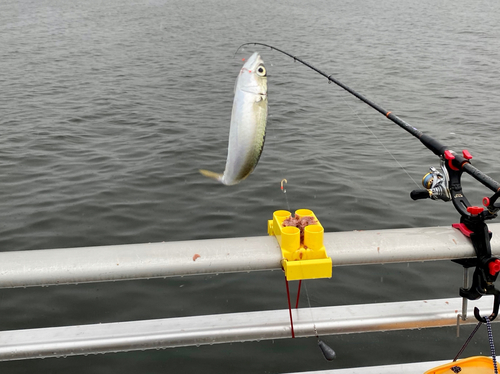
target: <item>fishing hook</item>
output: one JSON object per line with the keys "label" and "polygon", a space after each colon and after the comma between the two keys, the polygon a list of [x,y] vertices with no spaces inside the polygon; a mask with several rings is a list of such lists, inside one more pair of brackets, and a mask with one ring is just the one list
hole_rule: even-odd
{"label": "fishing hook", "polygon": [[283,193],[286,193],[286,188],[284,188],[284,183],[287,183],[287,180],[286,179],[282,179],[281,184],[281,191],[282,189]]}

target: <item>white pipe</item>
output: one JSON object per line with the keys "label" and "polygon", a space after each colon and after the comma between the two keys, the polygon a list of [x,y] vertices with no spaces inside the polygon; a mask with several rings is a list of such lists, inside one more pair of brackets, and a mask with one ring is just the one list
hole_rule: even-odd
{"label": "white pipe", "polygon": [[[291,331],[288,310],[280,310],[239,313],[112,323],[9,331],[0,332],[0,360],[11,360],[128,351],[171,347],[192,346],[271,339],[291,338]],[[308,337],[315,336],[315,329],[320,335],[346,334],[379,331],[401,330],[456,325],[457,314],[461,307],[461,298],[432,300],[313,308],[293,309],[294,332],[296,337]],[[485,314],[491,313],[492,297],[484,297],[474,302]],[[477,324],[475,318],[468,318],[463,324]],[[468,315],[473,315],[471,304]]]}
{"label": "white pipe", "polygon": [[[281,270],[281,253],[275,237],[269,236],[256,237],[169,242],[160,243],[40,250],[9,252],[0,252],[0,288],[20,287],[151,278],[211,273],[272,270]],[[430,228],[417,228],[325,233],[324,244],[334,266],[456,259],[475,256],[470,240],[462,235],[459,231],[450,227],[434,227]],[[500,223],[488,225],[493,234],[492,251],[493,255],[500,255]]]}
{"label": "white pipe", "polygon": [[274,237],[250,237],[249,238],[221,239],[139,244],[25,251],[0,253],[0,288],[20,287],[65,284],[150,278],[213,273],[219,273],[261,270],[270,270],[278,268],[281,259],[281,255]]}

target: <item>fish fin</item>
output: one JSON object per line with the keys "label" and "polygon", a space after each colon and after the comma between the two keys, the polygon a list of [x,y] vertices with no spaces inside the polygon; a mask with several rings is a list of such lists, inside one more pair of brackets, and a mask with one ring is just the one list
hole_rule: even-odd
{"label": "fish fin", "polygon": [[220,182],[222,182],[222,177],[223,175],[218,173],[202,169],[199,169],[200,173],[205,176],[216,180]]}

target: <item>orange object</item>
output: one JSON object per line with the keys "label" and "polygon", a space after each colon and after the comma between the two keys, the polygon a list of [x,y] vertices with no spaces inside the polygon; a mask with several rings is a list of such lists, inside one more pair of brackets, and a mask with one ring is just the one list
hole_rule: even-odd
{"label": "orange object", "polygon": [[442,365],[427,371],[423,374],[452,374],[456,373],[465,374],[490,374],[494,373],[494,366],[492,358],[483,356],[475,356],[459,360]]}

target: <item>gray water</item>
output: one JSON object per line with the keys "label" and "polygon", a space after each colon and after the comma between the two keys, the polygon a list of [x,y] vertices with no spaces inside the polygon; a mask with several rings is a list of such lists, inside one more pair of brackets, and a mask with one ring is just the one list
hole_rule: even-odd
{"label": "gray water", "polygon": [[[410,200],[409,196],[430,166],[438,166],[438,159],[407,133],[364,104],[305,67],[269,49],[248,47],[235,56],[238,45],[253,41],[265,42],[298,55],[457,151],[466,148],[474,155],[473,164],[494,178],[500,180],[499,148],[500,3],[496,1],[435,0],[277,1],[124,0],[120,1],[4,0],[0,3],[0,249],[4,251],[266,235],[266,222],[274,210],[288,207],[279,186],[282,177],[288,179],[287,192],[291,210],[304,207],[314,210],[327,232],[449,225],[459,219],[451,203]],[[328,369],[453,358],[471,328],[465,327],[459,340],[453,328],[324,337],[337,352],[337,361],[325,362],[313,339],[293,339],[66,358],[0,363],[2,373],[22,373],[275,373]],[[272,272],[204,276],[42,288],[1,290],[0,325],[2,330],[286,308],[283,274]],[[330,280],[308,281],[311,306],[337,305],[458,296],[463,270],[450,262],[336,268]],[[199,175],[198,168],[220,171],[224,168],[234,83],[243,59],[256,49],[261,53],[269,72],[269,119],[265,148],[256,171],[241,184],[227,188]],[[463,188],[474,205],[490,192],[466,175]],[[485,330],[480,330],[464,355],[489,354]],[[304,296],[300,307],[309,307]]]}

